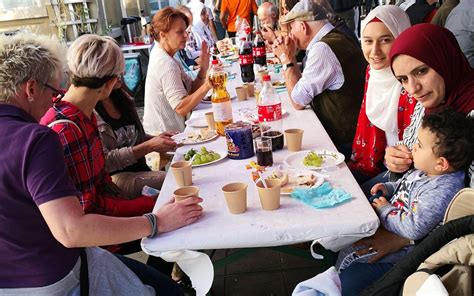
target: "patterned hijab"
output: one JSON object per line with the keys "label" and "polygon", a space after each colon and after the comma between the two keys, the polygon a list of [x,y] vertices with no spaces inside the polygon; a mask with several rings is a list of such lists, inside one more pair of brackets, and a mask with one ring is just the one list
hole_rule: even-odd
{"label": "patterned hijab", "polygon": [[429,24],[418,24],[401,33],[394,43],[390,52],[390,59],[392,64],[395,57],[402,54],[410,56],[422,62],[432,68],[444,79],[445,85],[445,99],[440,106],[425,109],[425,114],[436,112],[444,107],[450,107],[459,112],[466,114],[474,109],[474,71],[470,66],[468,61],[462,52],[453,34],[448,30],[440,26]]}

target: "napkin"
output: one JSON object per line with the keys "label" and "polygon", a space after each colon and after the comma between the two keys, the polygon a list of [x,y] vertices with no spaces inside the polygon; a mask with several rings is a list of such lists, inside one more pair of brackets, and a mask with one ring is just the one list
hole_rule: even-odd
{"label": "napkin", "polygon": [[338,274],[334,266],[333,266],[324,272],[319,274],[312,278],[302,282],[297,285],[293,291],[292,296],[341,296],[341,282]]}
{"label": "napkin", "polygon": [[316,188],[296,188],[292,191],[291,196],[299,200],[312,207],[317,208],[327,208],[346,201],[351,199],[351,195],[346,192],[342,189],[338,188],[333,188],[328,182],[324,182],[322,185]]}

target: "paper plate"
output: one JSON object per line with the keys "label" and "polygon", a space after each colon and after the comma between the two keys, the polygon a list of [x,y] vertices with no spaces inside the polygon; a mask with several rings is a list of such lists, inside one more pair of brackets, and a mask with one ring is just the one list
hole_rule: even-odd
{"label": "paper plate", "polygon": [[[212,104],[210,97],[210,95],[208,96],[206,96],[201,102],[205,104]],[[237,98],[238,97],[234,96],[230,98],[231,100],[231,101]]]}
{"label": "paper plate", "polygon": [[186,125],[189,126],[197,128],[203,128],[207,127],[207,123],[206,118],[200,117],[202,118],[193,118],[189,119],[186,121],[185,122]]}
{"label": "paper plate", "polygon": [[314,170],[318,170],[331,167],[336,166],[342,163],[345,159],[344,155],[336,151],[326,150],[311,150],[311,151],[316,153],[323,158],[323,162],[321,166],[305,166],[303,163],[304,158],[310,151],[309,149],[304,151],[300,151],[292,154],[288,156],[285,160],[285,164],[289,165],[289,166],[297,168]]}
{"label": "paper plate", "polygon": [[[291,195],[293,189],[298,188],[316,188],[320,186],[324,182],[325,178],[321,176],[321,175],[309,170],[297,169],[284,169],[280,171],[288,176],[287,183],[281,187],[281,195]],[[312,186],[305,185],[298,185],[299,177],[302,176],[311,176],[312,174],[314,182]],[[269,174],[264,173],[264,177]]]}
{"label": "paper plate", "polygon": [[171,138],[177,142],[175,143],[186,145],[193,145],[202,143],[210,141],[218,137],[218,135],[216,131],[212,131],[210,132],[208,137],[204,138],[202,138],[200,131],[187,131],[189,132],[185,132],[172,136]]}

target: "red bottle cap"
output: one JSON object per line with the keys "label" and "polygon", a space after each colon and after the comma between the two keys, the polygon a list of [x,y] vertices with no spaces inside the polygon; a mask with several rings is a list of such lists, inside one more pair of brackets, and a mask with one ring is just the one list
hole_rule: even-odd
{"label": "red bottle cap", "polygon": [[212,65],[217,65],[218,63],[218,61],[216,60],[212,60]]}
{"label": "red bottle cap", "polygon": [[271,79],[270,75],[264,75],[263,77],[263,81],[270,81]]}

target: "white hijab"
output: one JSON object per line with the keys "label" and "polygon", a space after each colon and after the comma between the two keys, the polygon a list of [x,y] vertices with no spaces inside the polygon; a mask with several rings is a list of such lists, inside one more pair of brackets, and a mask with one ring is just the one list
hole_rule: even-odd
{"label": "white hijab", "polygon": [[[372,124],[389,134],[397,134],[398,130],[397,116],[398,104],[402,86],[394,76],[389,66],[380,70],[370,69],[369,75],[370,75],[366,93],[366,113],[368,118]],[[395,38],[403,31],[411,26],[408,15],[401,9],[397,6],[393,5],[385,5],[374,8],[361,23],[361,36],[367,24],[371,22],[374,18],[378,18],[389,30]]]}
{"label": "white hijab", "polygon": [[205,5],[198,0],[190,1],[188,4],[193,16],[193,32],[195,33],[196,41],[199,48],[204,40],[210,48],[214,43],[213,36],[209,28],[201,19],[201,13],[203,9],[206,9]]}

